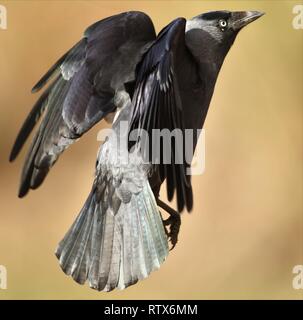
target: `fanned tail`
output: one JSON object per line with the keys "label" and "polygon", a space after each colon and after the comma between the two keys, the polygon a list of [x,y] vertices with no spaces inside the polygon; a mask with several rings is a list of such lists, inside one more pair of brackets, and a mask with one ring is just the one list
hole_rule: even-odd
{"label": "fanned tail", "polygon": [[160,214],[153,194],[147,180],[146,180],[140,192],[132,195],[130,201],[126,203],[122,201],[116,213],[111,207],[105,205],[106,199],[100,200],[96,188],[94,187],[78,217],[56,250],[56,255],[64,272],[72,277],[78,283],[83,284],[88,280],[90,287],[100,291],[110,291],[116,288],[123,289],[134,284],[139,280],[146,278],[151,272],[159,268],[168,255],[168,243]]}

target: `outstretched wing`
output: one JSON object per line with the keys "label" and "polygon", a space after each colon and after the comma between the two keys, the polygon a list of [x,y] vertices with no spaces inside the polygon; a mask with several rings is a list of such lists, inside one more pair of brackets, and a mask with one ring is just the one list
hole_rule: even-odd
{"label": "outstretched wing", "polygon": [[77,139],[108,114],[116,110],[116,106],[114,102],[115,93],[124,88],[124,84],[133,81],[135,76],[135,67],[150,44],[156,37],[153,24],[149,17],[141,12],[126,12],[102,20],[92,25],[85,31],[83,39],[79,42],[62,57],[54,65],[33,88],[32,93],[40,90],[52,78],[56,78],[42,94],[25,121],[17,137],[10,156],[10,162],[15,159],[40,117],[44,114],[41,124],[34,138],[26,159],[23,169],[19,193],[19,197],[23,197],[30,189],[34,189],[40,186],[50,169],[64,150]]}
{"label": "outstretched wing", "polygon": [[[154,163],[158,161],[159,164],[153,166],[154,170],[158,172],[162,183],[166,178],[168,199],[171,201],[176,191],[178,210],[181,212],[186,206],[189,211],[192,209],[193,198],[190,177],[186,172],[190,165],[185,162],[184,149],[184,107],[182,103],[178,81],[180,68],[177,64],[182,64],[186,58],[185,33],[186,20],[183,18],[178,18],[171,23],[160,32],[156,41],[144,56],[137,69],[137,79],[133,99],[133,112],[131,120],[130,131],[137,129],[138,135],[134,138],[140,145],[141,150],[145,155],[148,151],[149,159]],[[153,129],[169,129],[170,133],[173,129],[178,129],[181,134],[172,141],[170,150],[161,147],[160,160],[156,152],[155,144],[161,145],[160,142],[153,133]],[[141,130],[148,133],[148,144],[143,138]],[[167,151],[171,152],[170,157],[171,163],[164,163],[169,162],[169,158],[164,159],[164,155]]]}

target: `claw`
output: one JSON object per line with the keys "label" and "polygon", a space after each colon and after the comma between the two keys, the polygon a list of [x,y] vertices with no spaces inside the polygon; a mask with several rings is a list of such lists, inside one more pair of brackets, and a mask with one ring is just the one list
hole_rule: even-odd
{"label": "claw", "polygon": [[167,226],[169,226],[169,230],[170,229],[168,233],[169,241],[171,242],[172,246],[173,247],[169,250],[171,251],[176,245],[178,241],[178,236],[180,229],[181,223],[181,219],[179,214],[175,216],[171,216],[166,220],[164,221],[164,225]]}
{"label": "claw", "polygon": [[158,205],[168,213],[171,214],[169,218],[165,220],[162,219],[165,231],[168,238],[168,241],[170,241],[172,246],[170,249],[170,251],[174,249],[178,241],[178,235],[180,230],[181,222],[180,214],[176,211],[164,203],[159,199],[157,199],[157,201]]}

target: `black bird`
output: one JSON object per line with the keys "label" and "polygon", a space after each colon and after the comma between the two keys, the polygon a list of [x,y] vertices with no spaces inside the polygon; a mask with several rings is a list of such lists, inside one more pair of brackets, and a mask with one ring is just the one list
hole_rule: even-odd
{"label": "black bird", "polygon": [[[96,22],[85,31],[83,39],[58,60],[33,88],[32,92],[40,91],[52,77],[52,82],[44,91],[28,116],[18,135],[10,156],[10,162],[15,159],[38,120],[43,115],[42,121],[32,143],[23,168],[19,197],[25,196],[30,189],[35,189],[41,185],[50,169],[64,150],[98,122],[114,113],[113,131],[101,147],[97,158],[95,178],[91,192],[77,219],[57,248],[56,253],[63,271],[82,285],[87,280],[92,288],[106,291],[129,286],[146,277],[161,265],[168,255],[168,238],[175,246],[180,225],[180,212],[186,207],[189,212],[193,206],[193,197],[190,177],[187,173],[191,162],[175,163],[180,150],[177,142],[171,146],[172,164],[165,164],[161,155],[160,163],[146,164],[142,157],[150,149],[150,144],[143,142],[142,130],[152,135],[152,129],[181,129],[202,129],[220,69],[228,52],[240,30],[264,14],[256,11],[230,12],[226,11],[216,11],[202,14],[191,19],[177,18],[156,35],[152,20],[143,12],[126,12]],[[178,208],[177,212],[159,199],[159,189],[166,179],[169,201],[176,195]],[[128,144],[126,149],[115,142],[115,134],[120,134]],[[171,216],[168,220],[162,221],[158,206],[167,211]],[[134,141],[128,141],[134,129],[138,129]],[[122,120],[130,126],[126,130],[121,129]],[[194,136],[193,145],[195,148],[198,136]],[[164,226],[170,226],[168,231]]]}

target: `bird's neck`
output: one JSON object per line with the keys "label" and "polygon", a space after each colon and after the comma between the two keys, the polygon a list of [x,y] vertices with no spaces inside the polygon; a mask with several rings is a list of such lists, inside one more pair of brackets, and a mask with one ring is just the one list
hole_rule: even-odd
{"label": "bird's neck", "polygon": [[201,51],[196,52],[192,51],[192,53],[197,63],[198,63],[201,75],[203,75],[207,77],[209,82],[216,81],[217,78],[223,64],[225,56],[220,53],[218,53],[214,51],[209,50],[209,48],[205,48],[202,52],[201,54]]}
{"label": "bird's neck", "polygon": [[201,71],[209,77],[216,79],[218,75],[230,46],[225,46],[218,43],[215,39],[211,37],[206,33],[201,30],[189,29],[185,35],[185,40],[186,46],[189,50],[197,63],[200,67]]}

